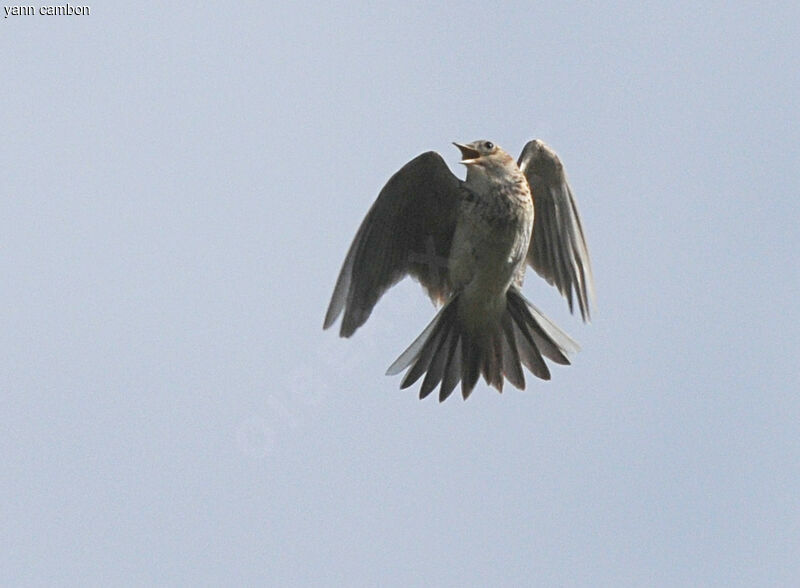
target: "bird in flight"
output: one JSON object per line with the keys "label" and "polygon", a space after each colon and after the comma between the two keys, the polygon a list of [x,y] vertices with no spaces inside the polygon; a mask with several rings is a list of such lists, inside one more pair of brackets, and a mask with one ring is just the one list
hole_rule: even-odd
{"label": "bird in flight", "polygon": [[520,291],[528,264],[565,297],[572,312],[576,305],[585,323],[589,321],[594,295],[593,279],[587,247],[577,207],[560,159],[552,149],[540,140],[527,142],[518,161],[488,139],[465,144],[456,143],[468,172],[463,182],[452,173],[439,154],[429,151],[411,160],[389,179],[364,219],[345,258],[323,323],[326,330],[343,314],[339,335],[349,338],[366,320],[385,291],[408,275],[418,280],[434,303],[443,305],[429,325],[386,371],[389,376],[407,370],[400,388],[407,388],[423,377],[419,398],[426,398],[438,385],[440,402],[449,397],[460,381],[463,399],[467,399],[481,376],[501,393],[505,379],[521,390],[526,386],[522,365],[540,379],[551,379],[543,357],[561,365],[569,365],[568,355],[580,347],[525,298]]}

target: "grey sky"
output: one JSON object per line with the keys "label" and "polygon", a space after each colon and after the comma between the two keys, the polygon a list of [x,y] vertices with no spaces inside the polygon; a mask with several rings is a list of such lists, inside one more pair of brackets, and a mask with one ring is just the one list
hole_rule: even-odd
{"label": "grey sky", "polygon": [[[498,8],[475,2],[433,7],[417,3],[176,5],[144,2],[93,5],[90,17],[12,17],[0,20],[2,103],[0,110],[0,342],[0,453],[3,457],[0,583],[9,584],[141,584],[558,585],[794,585],[800,583],[800,346],[797,188],[800,181],[800,46],[796,3],[616,5],[511,4]],[[321,329],[325,308],[350,241],[381,186],[400,166],[424,150],[438,150],[462,178],[453,142],[489,138],[515,154],[534,136],[549,142],[564,161],[583,216],[596,278],[598,308],[589,327],[570,315],[556,291],[529,272],[525,295],[583,345],[570,368],[553,367],[553,379],[499,395],[481,382],[469,400],[421,401],[383,372],[436,312],[415,283],[405,281],[382,298],[368,323],[349,341]]]}

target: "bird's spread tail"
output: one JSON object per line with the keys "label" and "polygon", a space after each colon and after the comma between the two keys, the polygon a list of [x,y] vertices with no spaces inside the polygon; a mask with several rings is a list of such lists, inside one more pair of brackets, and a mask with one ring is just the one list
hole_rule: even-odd
{"label": "bird's spread tail", "polygon": [[395,375],[409,367],[400,388],[407,388],[424,375],[419,398],[425,398],[440,384],[439,400],[443,401],[451,394],[460,381],[463,399],[470,395],[481,373],[488,384],[502,392],[504,378],[520,390],[526,388],[522,365],[537,377],[546,380],[550,379],[550,373],[543,356],[558,364],[569,365],[567,354],[579,350],[578,345],[523,297],[515,287],[511,287],[506,294],[506,307],[498,320],[478,336],[465,329],[459,314],[459,295],[454,296],[438,313],[433,320],[409,347],[387,370],[387,375]]}

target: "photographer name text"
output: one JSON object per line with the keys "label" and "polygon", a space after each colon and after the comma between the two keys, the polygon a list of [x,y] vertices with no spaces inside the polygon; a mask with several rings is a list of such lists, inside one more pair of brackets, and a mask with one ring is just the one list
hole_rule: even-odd
{"label": "photographer name text", "polygon": [[38,9],[32,5],[4,6],[4,17],[15,16],[32,16],[36,14],[50,16],[86,16],[90,15],[90,6],[75,6],[68,4],[62,5],[40,6]]}

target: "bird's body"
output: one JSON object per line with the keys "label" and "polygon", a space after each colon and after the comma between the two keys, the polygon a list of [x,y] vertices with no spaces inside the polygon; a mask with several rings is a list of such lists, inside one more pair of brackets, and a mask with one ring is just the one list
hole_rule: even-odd
{"label": "bird's body", "polygon": [[[568,296],[571,307],[573,289],[586,320],[591,289],[591,271],[576,207],[557,157],[538,140],[527,144],[519,165],[504,151],[489,141],[476,141],[468,145],[458,145],[468,170],[465,182],[455,178],[438,155],[429,151],[410,162],[389,180],[361,226],[344,263],[324,322],[327,329],[344,309],[341,335],[348,336],[366,321],[375,303],[387,288],[409,273],[420,281],[433,300],[445,304],[433,321],[389,369],[390,374],[409,368],[401,387],[407,387],[424,375],[420,396],[425,397],[441,382],[439,400],[446,399],[460,380],[464,398],[469,396],[481,372],[490,384],[502,391],[504,377],[520,389],[525,387],[521,364],[543,380],[551,377],[542,355],[559,364],[569,364],[566,354],[576,350],[578,345],[525,300],[520,291],[528,263]],[[545,195],[542,227],[535,223],[536,204],[530,186],[550,181],[553,194]],[[538,241],[531,236],[537,229],[544,233]],[[535,173],[543,169],[548,175],[543,179]]]}
{"label": "bird's body", "polygon": [[521,286],[534,217],[533,203],[527,182],[510,156],[507,161],[487,171],[469,167],[464,187],[466,192],[462,198],[449,258],[449,265],[453,290],[460,292],[459,311],[466,328],[479,329],[502,313],[505,307],[505,294],[512,282]]}

